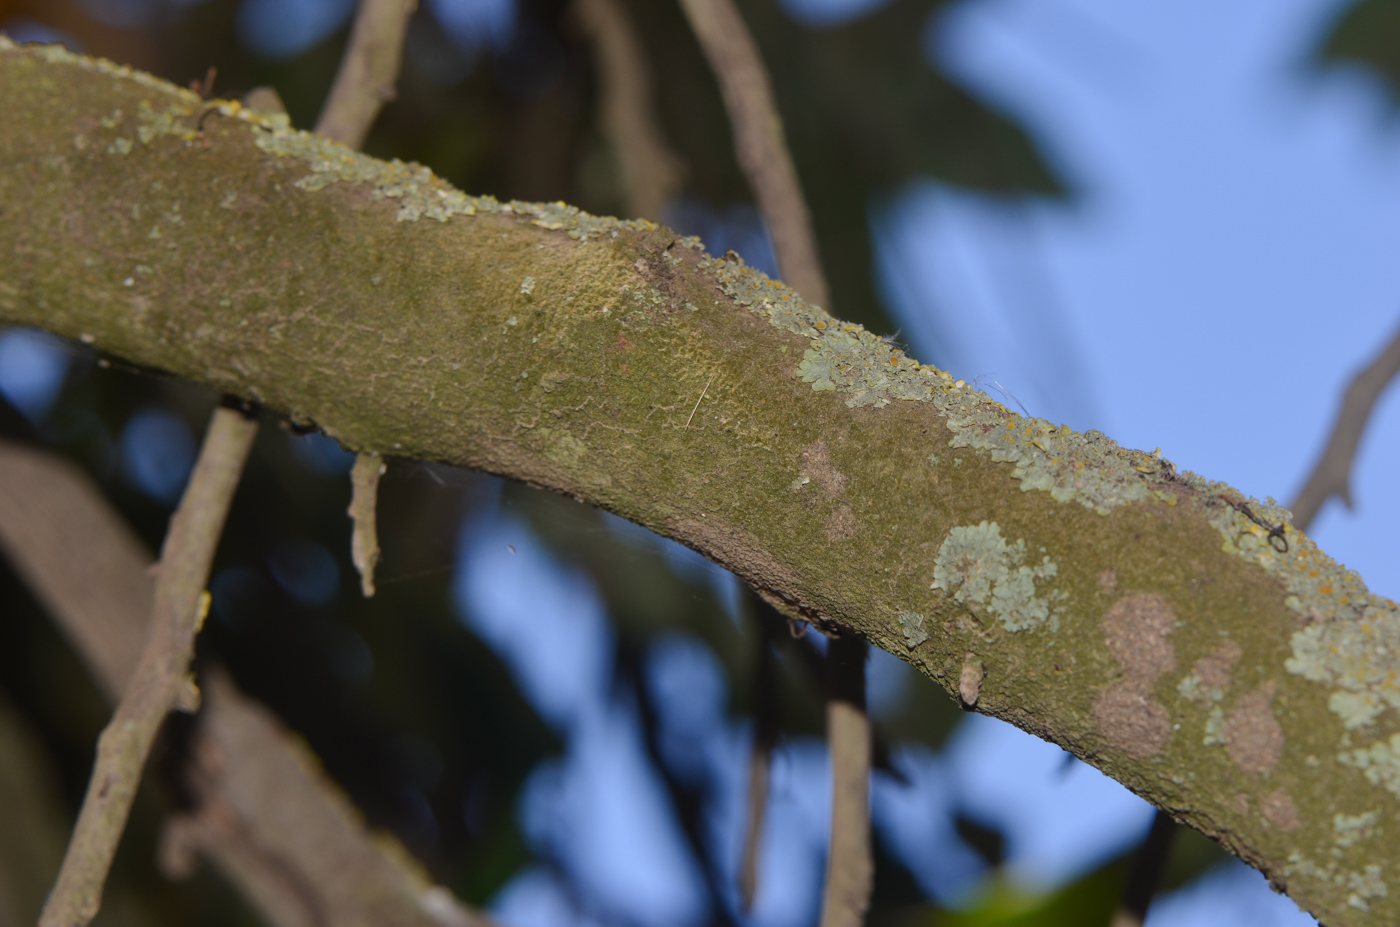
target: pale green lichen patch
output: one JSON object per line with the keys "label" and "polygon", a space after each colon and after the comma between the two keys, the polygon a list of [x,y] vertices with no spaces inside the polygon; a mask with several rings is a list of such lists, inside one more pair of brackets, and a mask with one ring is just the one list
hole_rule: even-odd
{"label": "pale green lichen patch", "polygon": [[1350,870],[1334,861],[1323,865],[1317,864],[1297,850],[1290,853],[1283,872],[1290,878],[1301,877],[1327,882],[1347,893],[1347,905],[1362,911],[1369,911],[1371,899],[1388,896],[1388,888],[1382,877],[1382,868],[1375,864],[1365,865],[1361,871]]}
{"label": "pale green lichen patch", "polygon": [[1344,849],[1371,838],[1377,830],[1379,815],[1374,810],[1358,815],[1350,815],[1339,813],[1334,815],[1334,831],[1336,835],[1335,842],[1338,847]]}
{"label": "pale green lichen patch", "polygon": [[929,634],[924,628],[924,616],[918,613],[910,611],[904,611],[899,614],[898,619],[902,633],[906,641],[908,648],[912,650],[929,639]]}
{"label": "pale green lichen patch", "polygon": [[[145,72],[101,58],[92,57],[73,53],[60,44],[26,45],[24,49],[48,62],[73,66],[125,80],[198,104],[200,98],[194,92],[177,86]],[[0,34],[0,50],[11,50],[21,47],[6,37]]]}
{"label": "pale green lichen patch", "polygon": [[1210,710],[1204,727],[1203,746],[1217,746],[1226,744],[1225,727],[1225,716],[1222,708],[1216,706]]}
{"label": "pale green lichen patch", "polygon": [[[1287,594],[1284,602],[1304,626],[1291,635],[1291,656],[1284,662],[1287,671],[1335,688],[1327,704],[1348,731],[1370,727],[1390,708],[1400,710],[1400,612],[1393,601],[1370,593],[1361,577],[1324,554],[1309,537],[1291,528],[1291,514],[1271,500],[1250,500],[1211,507],[1207,517],[1223,537],[1222,550],[1247,560],[1283,581]],[[1206,487],[1215,495],[1229,498],[1220,483]],[[1376,766],[1361,767],[1357,750],[1348,754],[1357,768],[1380,769]],[[1381,763],[1384,750],[1365,762]]]}
{"label": "pale green lichen patch", "polygon": [[1014,463],[1013,477],[1021,480],[1022,490],[1047,490],[1059,501],[1076,501],[1103,514],[1128,503],[1156,498],[1173,505],[1177,497],[1165,486],[1171,467],[1157,455],[1123,449],[1098,431],[1081,434],[1039,419],[1022,418],[944,371],[917,362],[863,327],[840,322],[819,308],[804,303],[791,289],[738,261],[710,259],[709,264],[727,296],[777,327],[812,340],[794,374],[817,391],[833,391],[847,395],[846,406],[881,408],[895,401],[926,401],[940,408],[953,435],[948,446],[988,450],[993,460]]}
{"label": "pale green lichen patch", "polygon": [[1400,734],[1394,734],[1386,741],[1380,741],[1367,747],[1340,753],[1339,760],[1344,764],[1362,770],[1367,779],[1374,784],[1383,786],[1396,795],[1400,795]]}
{"label": "pale green lichen patch", "polygon": [[1038,564],[1024,565],[1026,546],[1024,538],[1008,545],[997,524],[984,521],[980,525],[954,527],[942,543],[935,565],[935,576],[931,588],[951,593],[954,599],[976,613],[984,611],[997,618],[1008,631],[1014,632],[1036,628],[1048,623],[1052,630],[1057,629],[1057,614],[1052,606],[1064,598],[1063,592],[1051,591],[1044,596],[1037,596],[1036,582],[1052,579],[1057,573],[1057,565],[1046,555]]}

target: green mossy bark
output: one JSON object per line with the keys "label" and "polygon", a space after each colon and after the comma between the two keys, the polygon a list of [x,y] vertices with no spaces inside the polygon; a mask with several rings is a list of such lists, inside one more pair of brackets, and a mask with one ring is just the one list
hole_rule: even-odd
{"label": "green mossy bark", "polygon": [[[609,221],[549,222],[529,203],[402,222],[401,201],[374,180],[309,183],[310,160],[260,148],[272,130],[150,78],[60,53],[0,44],[0,320],[42,327],[127,360],[251,398],[325,430],[348,448],[482,469],[571,495],[690,545],[743,577],[784,609],[828,629],[852,629],[917,666],[956,696],[963,662],[974,658],[986,669],[975,707],[1054,741],[1231,848],[1329,925],[1400,923],[1400,845],[1384,836],[1399,826],[1395,795],[1337,758],[1352,736],[1328,706],[1331,688],[1286,670],[1301,608],[1287,604],[1292,576],[1263,568],[1269,554],[1240,555],[1230,538],[1253,529],[1219,498],[1226,489],[1115,449],[1153,490],[1145,499],[1094,510],[1089,500],[1024,490],[1010,463],[983,448],[949,446],[958,430],[936,401],[850,407],[840,389],[816,390],[796,373],[812,341],[726,294],[724,267],[662,227]],[[1055,621],[1015,633],[931,587],[941,547],[953,527],[995,523],[1008,545],[1022,540],[1030,566],[1049,556],[1057,570],[1033,588],[1054,601]],[[1239,648],[1218,698],[1188,699],[1177,685],[1227,640]],[[1105,728],[1104,693],[1132,683],[1126,727]],[[1169,609],[1169,635],[1153,639],[1128,606]],[[1117,606],[1138,637],[1112,650],[1104,619]],[[1021,421],[988,401],[976,403],[987,433]],[[1335,815],[1376,815],[1374,827],[1341,840]],[[1390,710],[1354,746],[1361,747],[1400,729]],[[918,613],[929,638],[911,647],[898,616]],[[1142,733],[1153,719],[1152,701],[1170,722],[1159,742]],[[1228,722],[1228,743],[1209,742],[1211,709]],[[1294,551],[1335,567],[1290,530]]]}

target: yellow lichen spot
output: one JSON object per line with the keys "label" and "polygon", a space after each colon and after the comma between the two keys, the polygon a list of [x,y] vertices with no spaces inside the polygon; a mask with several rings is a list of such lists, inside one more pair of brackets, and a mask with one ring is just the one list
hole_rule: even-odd
{"label": "yellow lichen spot", "polygon": [[1334,591],[1331,585],[1324,585],[1319,588],[1319,592],[1323,594],[1330,594]]}
{"label": "yellow lichen spot", "polygon": [[817,321],[814,325],[815,328],[820,329],[824,329],[827,327],[826,323],[821,321]]}

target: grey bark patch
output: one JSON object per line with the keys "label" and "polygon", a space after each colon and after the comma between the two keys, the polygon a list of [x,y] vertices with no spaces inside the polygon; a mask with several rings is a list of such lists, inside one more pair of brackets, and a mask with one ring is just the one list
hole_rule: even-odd
{"label": "grey bark patch", "polygon": [[1246,773],[1261,775],[1272,771],[1280,760],[1285,740],[1283,731],[1272,711],[1272,703],[1275,692],[1275,683],[1269,682],[1241,698],[1224,722],[1225,747],[1232,761]]}
{"label": "grey bark patch", "polygon": [[1260,808],[1263,815],[1269,822],[1283,831],[1288,832],[1295,830],[1300,826],[1299,812],[1294,802],[1287,792],[1282,789],[1278,789],[1263,799]]}
{"label": "grey bark patch", "polygon": [[1170,636],[1175,627],[1175,614],[1169,603],[1156,593],[1131,594],[1114,603],[1102,620],[1106,645],[1123,669],[1125,675],[1151,684],[1161,675],[1175,669],[1175,655]]}
{"label": "grey bark patch", "polygon": [[1171,733],[1170,717],[1166,708],[1152,697],[1150,687],[1139,680],[1128,679],[1108,687],[1097,696],[1092,707],[1093,717],[1101,733],[1115,746],[1134,757],[1145,758],[1153,756],[1160,752]]}
{"label": "grey bark patch", "polygon": [[1154,593],[1136,593],[1124,597],[1113,604],[1104,616],[1102,627],[1106,646],[1122,669],[1124,679],[1100,691],[1092,707],[1094,719],[1102,734],[1115,746],[1136,757],[1143,758],[1155,755],[1162,749],[1171,733],[1170,713],[1153,695],[1153,687],[1160,676],[1176,667],[1175,652],[1170,637],[1175,627],[1175,613],[1166,599]]}
{"label": "grey bark patch", "polygon": [[1178,691],[1190,701],[1207,704],[1221,701],[1230,688],[1234,666],[1244,653],[1239,644],[1232,640],[1226,640],[1211,654],[1197,660],[1191,671],[1178,685]]}
{"label": "grey bark patch", "polygon": [[801,475],[811,480],[829,496],[837,496],[846,490],[847,477],[832,465],[829,447],[823,437],[801,451]]}
{"label": "grey bark patch", "polygon": [[823,530],[828,540],[833,543],[850,539],[856,535],[858,528],[852,507],[846,504],[840,504],[824,524]]}

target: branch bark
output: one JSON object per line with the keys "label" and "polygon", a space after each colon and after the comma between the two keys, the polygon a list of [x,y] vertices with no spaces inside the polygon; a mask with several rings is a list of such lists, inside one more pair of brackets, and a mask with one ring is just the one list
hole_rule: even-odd
{"label": "branch bark", "polygon": [[224,103],[210,105],[159,80],[62,52],[3,44],[0,57],[0,320],[31,324],[315,422],[347,446],[486,470],[570,494],[686,543],[736,572],[784,612],[894,651],[955,693],[967,654],[983,666],[976,707],[1060,744],[1244,857],[1328,925],[1389,924],[1400,918],[1400,846],[1382,837],[1400,790],[1400,701],[1387,681],[1400,671],[1400,614],[1290,525],[1284,512],[1108,439],[1025,418],[802,301],[790,290],[648,222],[593,218],[568,207],[467,197],[416,166],[385,164]]}

